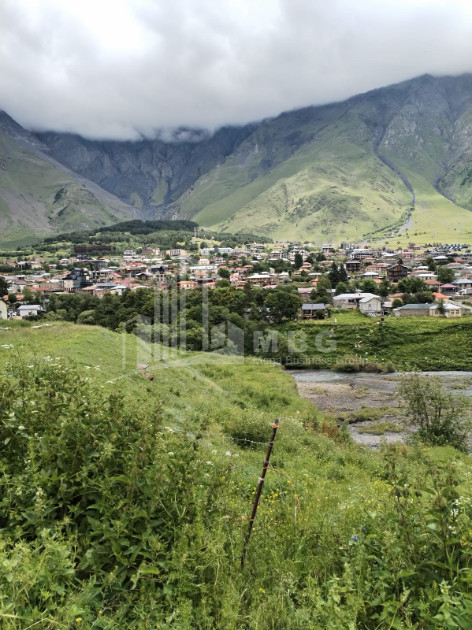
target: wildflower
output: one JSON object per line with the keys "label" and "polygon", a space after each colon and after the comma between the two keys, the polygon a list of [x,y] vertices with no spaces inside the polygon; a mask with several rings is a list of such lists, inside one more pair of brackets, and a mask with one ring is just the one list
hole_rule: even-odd
{"label": "wildflower", "polygon": [[357,537],[359,536],[355,535],[353,537],[352,535],[352,540],[356,542],[360,539]]}
{"label": "wildflower", "polygon": [[82,620],[82,618],[80,617],[78,617],[74,620],[78,623],[80,623]]}

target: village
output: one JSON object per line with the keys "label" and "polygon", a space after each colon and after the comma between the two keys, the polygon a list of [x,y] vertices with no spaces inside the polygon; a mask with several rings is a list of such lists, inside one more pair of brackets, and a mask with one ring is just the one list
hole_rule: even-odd
{"label": "village", "polygon": [[[281,285],[292,285],[302,301],[300,316],[305,319],[324,318],[330,309],[357,309],[365,315],[432,316],[458,317],[472,312],[472,303],[468,300],[472,292],[472,254],[467,245],[437,245],[427,248],[411,245],[409,249],[380,250],[367,247],[353,247],[343,243],[339,248],[329,245],[316,246],[298,243],[268,244],[253,243],[240,249],[225,247],[201,247],[197,254],[177,248],[162,251],[158,248],[146,246],[139,250],[125,249],[121,255],[108,258],[88,258],[81,254],[60,259],[56,264],[39,256],[16,261],[6,260],[1,268],[11,267],[11,272],[2,272],[4,294],[0,300],[0,318],[17,317],[22,318],[35,317],[46,311],[52,294],[85,293],[98,297],[108,294],[122,295],[126,291],[147,288],[163,291],[173,287],[183,291],[203,288],[210,290],[218,286],[230,286],[240,289],[249,286],[269,290]],[[422,292],[421,301],[404,303],[406,290],[400,290],[404,279],[413,280],[414,293]],[[338,264],[341,274],[339,283],[325,282]]]}
{"label": "village", "polygon": [[137,249],[126,249],[117,256],[95,258],[77,253],[54,261],[38,255],[18,260],[6,259],[1,262],[0,283],[0,319],[38,317],[46,312],[52,295],[80,293],[101,297],[107,294],[123,295],[125,291],[135,291],[144,288],[165,291],[172,287],[182,291],[229,286],[240,289],[250,286],[266,290],[289,284],[300,297],[301,307],[298,316],[303,319],[325,318],[334,309],[355,309],[368,316],[419,316],[456,318],[472,313],[472,254],[467,244],[437,244],[426,247],[411,244],[409,248],[393,250],[346,244],[317,246],[310,243],[253,243],[237,248],[217,246],[208,247],[201,241],[196,252],[178,248],[163,250],[147,245]]}

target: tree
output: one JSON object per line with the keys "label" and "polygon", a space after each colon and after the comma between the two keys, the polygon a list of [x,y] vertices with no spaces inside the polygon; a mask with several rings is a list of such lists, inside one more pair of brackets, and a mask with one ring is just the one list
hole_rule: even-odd
{"label": "tree", "polygon": [[25,286],[23,289],[23,297],[26,302],[30,304],[33,304],[35,300],[35,296],[31,289]]}
{"label": "tree", "polygon": [[414,296],[416,303],[433,303],[434,301],[434,297],[430,291],[419,291],[414,294]]}
{"label": "tree", "polygon": [[343,282],[347,283],[349,278],[348,279],[348,274],[346,269],[344,265],[340,264],[338,269],[339,273],[339,279],[342,283]]}
{"label": "tree", "polygon": [[311,291],[310,296],[311,300],[315,303],[325,303],[330,302],[330,297],[328,292],[332,287],[331,283],[327,275],[321,275],[318,280],[316,287]]}
{"label": "tree", "polygon": [[296,254],[295,252],[294,265],[296,270],[297,268],[297,270],[301,267],[303,263],[303,259],[302,255],[298,252]]}
{"label": "tree", "polygon": [[378,294],[379,290],[379,289],[376,283],[373,279],[368,278],[362,282],[362,287],[363,291],[367,293]]}
{"label": "tree", "polygon": [[415,293],[419,291],[427,291],[428,287],[422,278],[414,277],[402,278],[398,283],[398,289],[400,292],[411,293]]}
{"label": "tree", "polygon": [[299,312],[301,307],[301,298],[296,294],[283,291],[275,290],[268,295],[265,301],[265,307],[269,309],[270,319],[275,323],[281,323],[286,320],[290,320],[295,319]]}
{"label": "tree", "polygon": [[383,278],[382,282],[381,283],[378,288],[379,295],[384,298],[388,297],[391,291],[391,285],[388,279],[389,278]]}
{"label": "tree", "polygon": [[448,392],[438,377],[430,377],[414,374],[403,379],[399,389],[399,393],[405,404],[405,413],[404,424],[414,429],[414,435],[423,443],[436,446],[449,445],[466,452],[468,448],[467,439],[472,426],[468,413],[470,402],[466,396]]}
{"label": "tree", "polygon": [[339,272],[338,267],[335,261],[333,261],[331,265],[330,270],[328,273],[328,276],[330,280],[332,286],[336,286],[341,280]]}
{"label": "tree", "polygon": [[343,282],[340,282],[336,285],[335,290],[335,295],[340,295],[340,294],[348,292],[348,288],[347,284]]}
{"label": "tree", "polygon": [[8,286],[7,282],[4,277],[0,276],[0,298],[8,294]]}
{"label": "tree", "polygon": [[437,273],[437,278],[438,280],[441,284],[450,283],[455,279],[455,275],[454,270],[449,267],[440,267]]}
{"label": "tree", "polygon": [[230,275],[231,275],[229,269],[222,267],[218,269],[218,274],[220,277],[225,279],[229,279]]}

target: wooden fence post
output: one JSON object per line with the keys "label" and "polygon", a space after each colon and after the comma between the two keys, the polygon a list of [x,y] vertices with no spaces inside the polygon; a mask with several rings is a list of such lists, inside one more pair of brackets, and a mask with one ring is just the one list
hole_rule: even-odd
{"label": "wooden fence post", "polygon": [[245,537],[242,555],[241,558],[241,568],[243,570],[247,554],[249,541],[253,527],[256,514],[265,478],[266,472],[267,471],[272,450],[277,430],[279,426],[279,419],[276,419],[272,425],[272,432],[268,446],[265,460],[263,466],[261,475],[258,481],[257,489],[251,514],[248,525],[248,530]]}

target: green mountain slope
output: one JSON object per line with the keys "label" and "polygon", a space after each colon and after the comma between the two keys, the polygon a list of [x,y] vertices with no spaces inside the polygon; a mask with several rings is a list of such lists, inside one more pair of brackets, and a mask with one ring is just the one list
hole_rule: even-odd
{"label": "green mountain slope", "polygon": [[[12,154],[7,170],[2,170],[0,212],[4,224],[12,233],[19,234],[29,225],[44,232],[109,222],[118,214],[137,212],[145,218],[191,218],[204,226],[232,231],[248,231],[278,238],[336,242],[340,240],[390,242],[470,241],[472,233],[472,74],[455,77],[424,76],[351,98],[345,102],[287,112],[278,117],[240,127],[223,127],[212,135],[200,130],[179,129],[169,141],[160,137],[133,142],[95,141],[75,135],[52,132],[32,134],[19,127],[0,125],[7,137],[1,148],[5,164],[5,152]],[[36,170],[38,158],[42,164],[40,176]],[[60,162],[69,170],[57,172]],[[11,205],[12,186],[17,205]],[[114,195],[107,200],[105,190]]]}
{"label": "green mountain slope", "polygon": [[[236,231],[252,228],[279,238],[326,240],[357,240],[368,237],[380,240],[392,237],[419,241],[442,240],[467,240],[472,234],[472,76],[437,79],[428,76],[356,97],[342,104],[291,112],[265,124],[256,132],[221,166],[200,178],[189,194],[175,204],[176,214],[191,217],[201,224]],[[280,155],[281,127],[305,137],[306,141],[288,157]],[[270,142],[276,136],[279,142]]]}
{"label": "green mountain slope", "polygon": [[137,211],[95,184],[71,172],[48,156],[39,142],[2,112],[0,116],[0,244],[13,245],[56,232],[97,227],[136,217]]}

